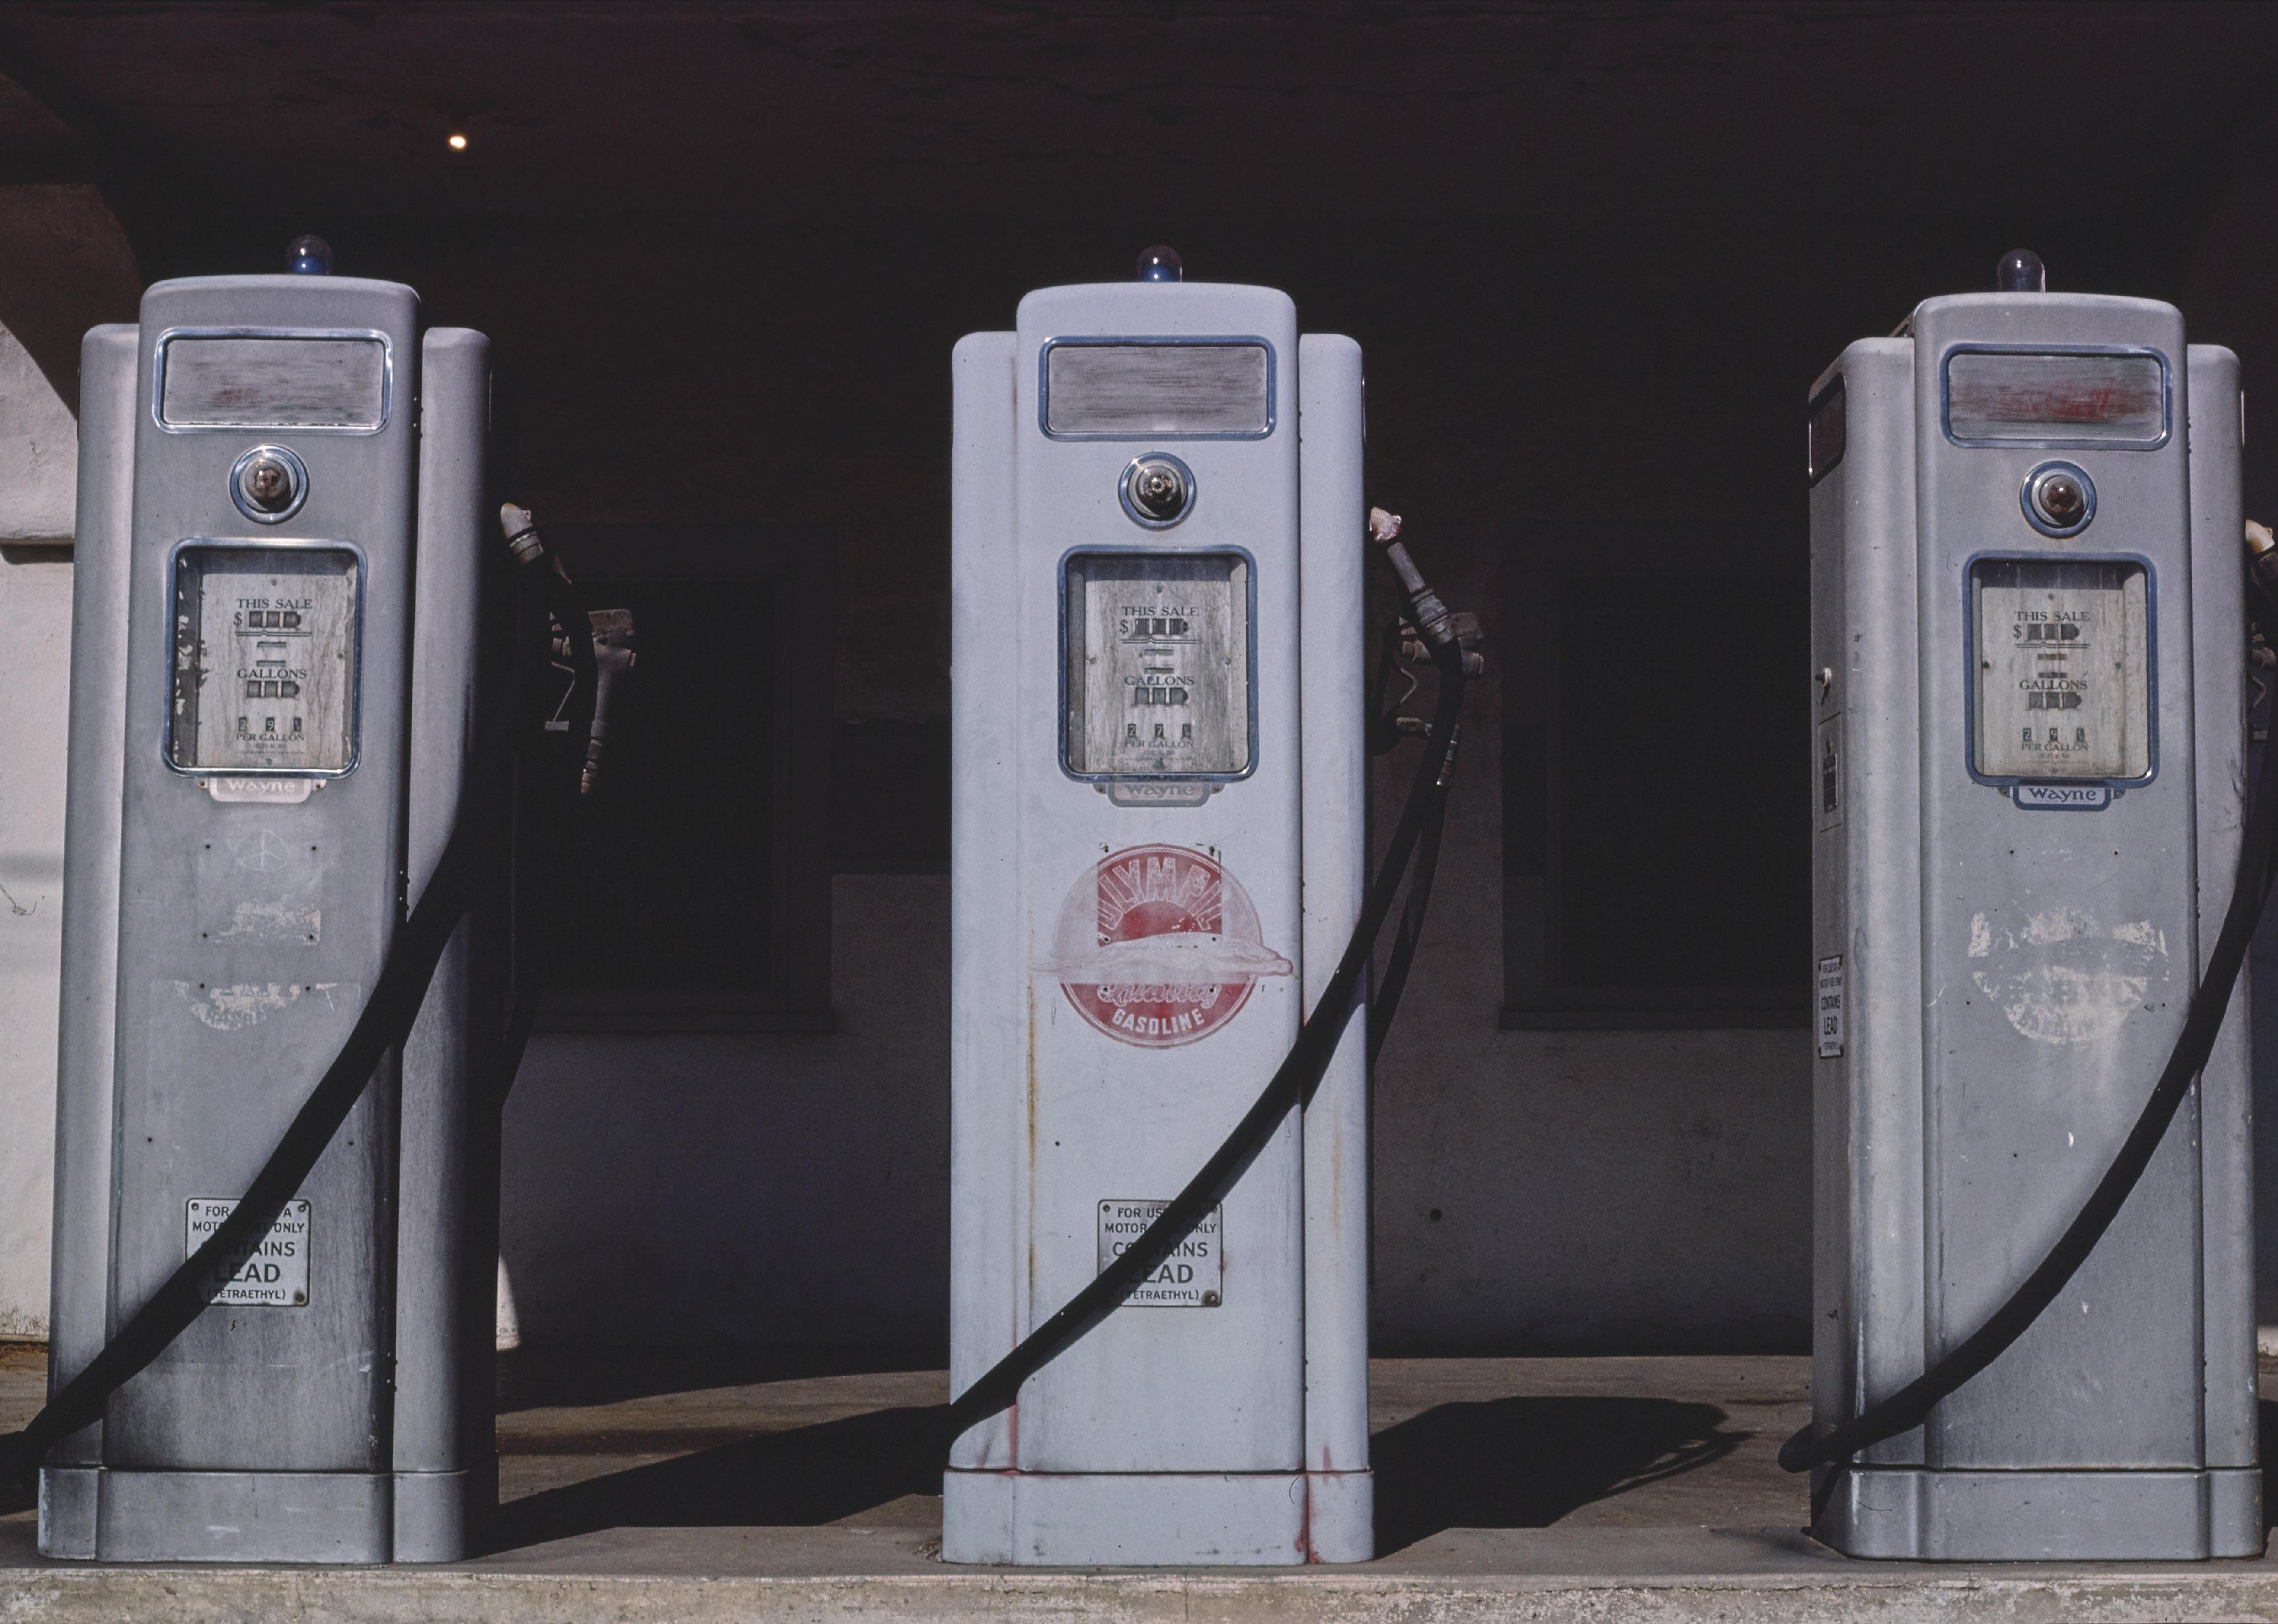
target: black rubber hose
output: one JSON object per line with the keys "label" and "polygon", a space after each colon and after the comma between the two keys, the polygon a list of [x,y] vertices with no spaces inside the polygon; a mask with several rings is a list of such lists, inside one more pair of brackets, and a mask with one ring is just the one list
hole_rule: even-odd
{"label": "black rubber hose", "polygon": [[1371,1006],[1368,1032],[1368,1064],[1373,1068],[1393,1023],[1411,966],[1428,908],[1441,847],[1449,788],[1449,772],[1443,771],[1433,787],[1433,797],[1417,850],[1415,865],[1399,928],[1380,984]]}
{"label": "black rubber hose", "polygon": [[[1975,1331],[1913,1381],[1851,1420],[1824,1430],[1816,1422],[1787,1439],[1777,1457],[1782,1468],[1793,1473],[1846,1460],[1859,1451],[1922,1426],[1935,1406],[1987,1368],[2020,1337],[2056,1299],[2102,1238],[2138,1183],[2213,1048],[2267,896],[2274,842],[2278,843],[2278,739],[2267,743],[2253,789],[2233,892],[2214,949],[2167,1063],[2128,1138],[2076,1216],[2026,1281]],[[2278,622],[2272,594],[2257,569],[2249,574],[2254,617],[2267,637]]]}
{"label": "black rubber hose", "polygon": [[264,1229],[302,1186],[387,1052],[402,1043],[417,1018],[433,972],[470,901],[483,819],[471,814],[484,770],[478,755],[452,835],[415,909],[395,936],[369,999],[341,1048],[234,1208],[128,1321],[126,1326],[20,1431],[0,1437],[0,1479],[17,1479],[33,1473],[48,1447],[101,1418],[108,1399],[170,1346],[208,1306],[212,1276],[230,1252]]}
{"label": "black rubber hose", "polygon": [[1395,665],[1403,632],[1403,623],[1397,617],[1386,627],[1380,651],[1378,667],[1372,683],[1368,703],[1367,750],[1372,757],[1389,753],[1403,737],[1396,726],[1396,706],[1388,711],[1384,701]]}
{"label": "black rubber hose", "polygon": [[1310,1101],[1337,1048],[1380,933],[1410,857],[1445,792],[1443,778],[1465,686],[1460,652],[1452,643],[1433,651],[1441,682],[1431,735],[1413,786],[1345,953],[1283,1063],[1225,1141],[1182,1190],[1116,1260],[954,1400],[943,1418],[939,1448],[945,1449],[972,1427],[1014,1404],[1022,1383],[1099,1323],[1183,1241],[1209,1209],[1223,1200],[1289,1113]]}
{"label": "black rubber hose", "polygon": [[[559,944],[574,926],[573,914],[577,899],[574,888],[551,881],[567,869],[570,838],[544,803],[559,804],[566,820],[578,798],[578,777],[590,740],[591,711],[569,718],[572,737],[584,736],[562,766],[543,744],[544,709],[526,713],[518,693],[508,712],[521,718],[539,743],[518,752],[512,764],[517,803],[526,797],[540,804],[535,815],[515,818],[516,842],[512,860],[517,889],[533,872],[549,881],[528,886],[529,904],[538,921],[535,929],[516,932],[513,985],[495,1039],[492,1108],[501,1110],[516,1079],[536,1023],[539,1003]],[[548,553],[523,568],[542,619],[560,627],[568,644],[574,691],[591,699],[599,690],[598,662],[590,630],[590,600]],[[530,669],[546,670],[551,638],[541,637]],[[517,602],[516,625],[524,624]]]}

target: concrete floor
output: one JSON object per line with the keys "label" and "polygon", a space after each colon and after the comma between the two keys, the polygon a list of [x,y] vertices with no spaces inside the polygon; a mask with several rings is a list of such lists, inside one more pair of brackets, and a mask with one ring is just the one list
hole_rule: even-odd
{"label": "concrete floor", "polygon": [[[499,1423],[505,1546],[515,1547],[615,1526],[826,1526],[939,1531],[939,1488],[933,1464],[914,1458],[930,1407],[947,1401],[946,1374],[875,1358],[853,1372],[811,1373],[828,1356],[661,1357],[644,1352],[604,1358],[534,1355],[507,1376]],[[1380,1549],[1395,1553],[1449,1528],[1798,1527],[1807,1519],[1803,1487],[1773,1464],[1777,1443],[1808,1418],[1808,1360],[1799,1358],[1375,1361],[1371,1369]]]}
{"label": "concrete floor", "polygon": [[[454,1567],[371,1570],[121,1569],[40,1561],[28,1507],[0,1514],[0,1624],[31,1619],[616,1620],[1059,1618],[1345,1620],[1591,1619],[2278,1620],[2278,1563],[1931,1567],[1848,1562],[1805,1537],[1803,1488],[1775,1466],[1777,1444],[1808,1417],[1808,1361],[1799,1357],[1395,1360],[1372,1365],[1380,1559],[1359,1568],[1105,1573],[952,1569],[938,1562],[938,1485],[920,1450],[930,1409],[946,1400],[946,1376],[919,1359],[765,1351],[689,1354],[629,1350],[569,1355],[532,1350],[502,1370],[499,1435],[503,1505],[494,1552]],[[38,1348],[0,1348],[0,1428],[19,1426],[36,1407],[45,1374]]]}

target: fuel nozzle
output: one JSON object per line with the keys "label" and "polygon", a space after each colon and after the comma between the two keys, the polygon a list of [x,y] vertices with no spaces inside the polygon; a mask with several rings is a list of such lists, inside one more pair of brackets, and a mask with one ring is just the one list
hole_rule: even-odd
{"label": "fuel nozzle", "polygon": [[1384,553],[1411,606],[1414,624],[1435,647],[1456,647],[1456,635],[1450,614],[1423,577],[1399,537],[1403,524],[1402,517],[1380,507],[1371,507],[1368,517],[1369,534]]}
{"label": "fuel nozzle", "polygon": [[1466,675],[1480,675],[1484,663],[1477,650],[1481,636],[1479,622],[1474,614],[1450,613],[1425,580],[1403,543],[1398,539],[1403,523],[1401,517],[1380,507],[1372,507],[1367,519],[1371,538],[1383,551],[1410,602],[1411,615],[1403,627],[1403,633],[1410,629],[1422,638],[1408,659],[1439,658],[1438,650],[1454,652]]}
{"label": "fuel nozzle", "polygon": [[593,678],[593,700],[579,783],[580,795],[591,795],[598,783],[609,722],[612,698],[636,664],[634,617],[626,608],[589,609],[558,554],[549,554],[531,511],[510,502],[501,505],[500,520],[505,542],[520,567],[536,568],[551,621],[557,667],[567,671],[570,682],[547,729],[567,731],[566,714],[582,668],[591,667]]}
{"label": "fuel nozzle", "polygon": [[[1369,533],[1394,570],[1407,602],[1407,611],[1386,629],[1370,706],[1369,753],[1385,755],[1404,738],[1429,738],[1435,725],[1421,717],[1402,714],[1402,706],[1420,690],[1419,673],[1426,665],[1437,668],[1443,694],[1459,693],[1465,679],[1483,675],[1482,629],[1476,614],[1449,610],[1422,576],[1400,537],[1402,518],[1378,507],[1368,513]],[[1440,782],[1452,771],[1456,739],[1451,722]],[[1390,689],[1395,672],[1405,690],[1395,697]]]}
{"label": "fuel nozzle", "polygon": [[2247,594],[2250,616],[2255,629],[2267,642],[2278,641],[2278,538],[2269,526],[2252,521],[2245,522],[2244,539],[2247,556]]}
{"label": "fuel nozzle", "polygon": [[587,612],[596,668],[595,703],[590,727],[586,759],[581,771],[580,794],[592,794],[599,777],[601,757],[608,733],[611,698],[636,663],[634,621],[629,609],[616,608]]}

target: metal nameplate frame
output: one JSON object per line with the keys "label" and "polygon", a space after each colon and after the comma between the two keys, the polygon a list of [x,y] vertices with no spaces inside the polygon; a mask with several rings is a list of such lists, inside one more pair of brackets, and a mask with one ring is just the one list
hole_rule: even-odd
{"label": "metal nameplate frame", "polygon": [[[386,431],[393,416],[394,347],[390,335],[380,330],[287,327],[197,326],[164,329],[155,339],[149,404],[154,424],[169,434],[241,433],[257,431],[373,436]],[[253,422],[225,424],[182,424],[168,423],[164,414],[164,395],[168,347],[180,339],[226,339],[334,340],[378,342],[382,353],[378,422],[371,425],[336,425]]]}
{"label": "metal nameplate frame", "polygon": [[[1959,447],[2097,451],[2153,451],[2164,447],[2173,438],[2174,370],[2167,353],[2149,346],[2035,344],[1965,342],[1949,346],[1938,360],[1940,426],[1949,442]],[[2149,439],[2002,437],[1999,438],[1965,438],[1955,435],[1952,430],[1951,361],[1957,354],[2151,356],[2160,363],[2161,428],[2158,437]]]}
{"label": "metal nameplate frame", "polygon": [[[1054,337],[1040,346],[1037,362],[1037,421],[1040,431],[1049,439],[1072,442],[1169,440],[1200,441],[1257,441],[1270,438],[1278,425],[1278,355],[1271,340],[1256,334],[1183,335],[1130,335]],[[1050,363],[1052,352],[1061,347],[1172,347],[1180,346],[1253,346],[1264,349],[1265,359],[1265,424],[1261,430],[1166,432],[1151,430],[1142,431],[1054,431],[1050,425]]]}

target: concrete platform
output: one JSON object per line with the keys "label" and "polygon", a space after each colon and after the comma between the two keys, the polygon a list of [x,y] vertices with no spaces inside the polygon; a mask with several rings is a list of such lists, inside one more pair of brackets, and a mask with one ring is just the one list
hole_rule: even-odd
{"label": "concrete platform", "polygon": [[[1849,1562],[1805,1537],[1803,1491],[1772,1463],[1777,1443],[1806,1417],[1808,1361],[1799,1357],[1380,1361],[1373,1366],[1381,1559],[1359,1568],[1122,1572],[952,1569],[938,1561],[938,1488],[910,1448],[928,1410],[945,1399],[945,1376],[913,1358],[788,1352],[678,1355],[645,1352],[529,1356],[504,1375],[499,1430],[504,1500],[496,1550],[449,1568],[101,1567],[40,1560],[28,1508],[0,1515],[0,1620],[312,1620],[332,1624],[484,1621],[948,1620],[978,1618],[1215,1620],[2278,1620],[2278,1563],[1947,1567]],[[0,1349],[0,1426],[18,1426],[34,1408],[44,1376],[37,1348]]]}

